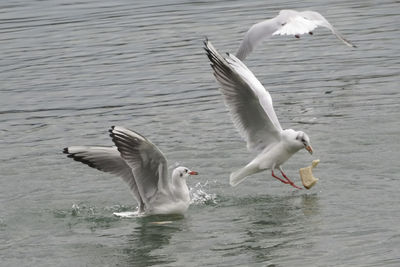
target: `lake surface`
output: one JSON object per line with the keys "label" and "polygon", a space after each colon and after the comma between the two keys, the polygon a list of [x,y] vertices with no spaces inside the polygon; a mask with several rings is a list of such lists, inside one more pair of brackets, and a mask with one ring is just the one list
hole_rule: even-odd
{"label": "lake surface", "polygon": [[[181,1],[93,1],[35,1],[22,0],[0,2],[0,147],[0,265],[5,266],[400,266],[400,163],[400,57],[400,17],[398,1]],[[320,12],[349,39],[359,46],[356,50],[345,46],[324,28],[315,29],[314,36],[273,38],[264,43],[244,61],[272,95],[276,112],[283,127],[308,132],[315,152],[312,158],[304,149],[292,157],[284,166],[287,174],[300,185],[298,168],[309,165],[314,158],[322,160],[313,174],[321,180],[310,190],[296,190],[272,178],[268,171],[254,175],[235,188],[229,187],[228,174],[253,159],[230,120],[202,47],[206,35],[220,52],[235,52],[244,33],[254,23],[274,16],[282,9],[311,9]],[[107,133],[111,125],[121,125],[137,131],[152,140],[166,154],[171,168],[179,163],[201,173],[188,181],[195,200],[184,217],[156,217],[123,219],[113,216],[113,211],[135,211],[136,203],[122,180],[66,158],[61,148],[71,145],[113,145]],[[153,223],[159,221],[172,221],[166,224]]]}

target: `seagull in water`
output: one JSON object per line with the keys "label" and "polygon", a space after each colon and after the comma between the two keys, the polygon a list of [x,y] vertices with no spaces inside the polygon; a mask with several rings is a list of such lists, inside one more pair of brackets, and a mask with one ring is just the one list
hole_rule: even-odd
{"label": "seagull in water", "polygon": [[243,40],[236,54],[237,59],[244,60],[253,50],[253,49],[265,39],[274,35],[293,35],[297,38],[301,38],[299,36],[306,33],[313,34],[313,30],[319,26],[325,27],[332,31],[333,34],[344,43],[350,47],[356,48],[354,44],[347,40],[318,12],[312,11],[304,11],[300,12],[293,10],[281,10],[278,16],[255,24],[247,31]]}
{"label": "seagull in water", "polygon": [[72,146],[65,148],[63,152],[69,155],[68,157],[104,172],[111,173],[120,176],[128,185],[138,203],[138,214],[150,215],[153,214],[182,214],[188,209],[190,202],[189,190],[186,183],[186,178],[192,175],[197,175],[198,173],[185,167],[178,167],[173,170],[172,175],[172,179],[169,179],[168,174],[167,160],[161,151],[152,143],[149,140],[138,133],[119,126],[112,126],[109,131],[113,141],[116,146],[109,147],[97,146]]}
{"label": "seagull in water", "polygon": [[[230,174],[230,184],[235,187],[248,176],[265,170],[270,169],[273,177],[284,183],[299,189],[285,174],[281,166],[284,163],[294,154],[302,148],[306,149],[311,154],[313,152],[308,135],[301,131],[296,131],[292,129],[287,129],[283,130],[280,124],[273,108],[272,99],[269,93],[262,85],[248,68],[234,55],[228,54],[226,58],[222,57],[207,39],[204,43],[207,54],[214,72],[214,76],[219,84],[225,103],[229,110],[234,124],[241,135],[247,141],[247,147],[249,151],[259,153],[256,157],[244,167]],[[278,177],[273,171],[278,169],[284,178]]]}

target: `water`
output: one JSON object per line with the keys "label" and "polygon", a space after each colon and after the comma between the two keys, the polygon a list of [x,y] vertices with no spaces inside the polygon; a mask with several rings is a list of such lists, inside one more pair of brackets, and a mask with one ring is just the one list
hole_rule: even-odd
{"label": "water", "polygon": [[[75,1],[20,1],[0,3],[1,60],[0,65],[0,171],[0,261],[2,266],[346,266],[398,266],[400,261],[399,162],[400,155],[399,122],[400,109],[399,98],[399,3],[395,1],[233,1]],[[252,23],[274,16],[282,8],[311,9],[321,12],[349,39],[358,45],[357,50],[346,47],[325,29],[317,29],[313,37],[296,38],[285,37],[271,39],[248,57],[246,63],[271,93],[277,114],[283,127],[303,130],[310,135],[315,154],[312,158],[304,151],[298,153],[285,164],[286,173],[299,183],[297,170],[318,157],[321,161],[314,174],[321,180],[310,190],[297,191],[275,180],[266,172],[255,175],[236,188],[228,185],[228,174],[252,158],[230,121],[202,48],[202,39],[207,35],[220,52],[235,52],[243,34]],[[111,213],[135,210],[135,203],[127,187],[121,180],[70,160],[61,153],[63,146],[84,144],[112,145],[107,130],[112,125],[121,125],[138,131],[153,140],[167,156],[171,167],[178,163],[199,171],[201,175],[188,181],[197,197],[184,217],[117,218]],[[168,221],[164,225],[153,222]]]}

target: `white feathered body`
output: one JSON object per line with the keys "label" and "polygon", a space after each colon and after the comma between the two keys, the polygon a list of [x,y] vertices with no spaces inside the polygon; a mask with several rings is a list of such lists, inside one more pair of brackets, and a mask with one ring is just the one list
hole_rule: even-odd
{"label": "white feathered body", "polygon": [[165,192],[159,191],[157,195],[149,204],[145,211],[146,214],[182,214],[186,212],[190,205],[190,196],[188,187],[186,183],[185,179],[180,179],[174,176],[172,178],[172,189],[171,187],[172,194],[168,194]]}
{"label": "white feathered body", "polygon": [[[217,81],[220,85],[220,90],[224,98],[225,103],[229,110],[234,124],[242,137],[246,141],[248,150],[258,154],[248,165],[234,172],[230,176],[230,185],[235,186],[241,182],[249,175],[268,169],[273,169],[277,168],[283,173],[281,166],[286,161],[295,153],[301,149],[307,147],[308,151],[312,151],[308,136],[303,132],[290,129],[283,130],[280,124],[273,107],[272,99],[269,93],[242,61],[233,55],[229,54],[225,58],[221,56],[208,40],[205,41],[205,49],[214,71],[214,75]],[[287,181],[292,185],[294,183]]]}
{"label": "white feathered body", "polygon": [[235,186],[244,180],[248,176],[265,170],[278,168],[290,158],[294,154],[298,151],[304,147],[294,142],[289,142],[292,140],[291,136],[295,135],[297,132],[291,129],[287,129],[282,132],[282,137],[280,142],[274,143],[267,147],[252,160],[252,161],[242,168],[234,172],[230,176],[230,185]]}

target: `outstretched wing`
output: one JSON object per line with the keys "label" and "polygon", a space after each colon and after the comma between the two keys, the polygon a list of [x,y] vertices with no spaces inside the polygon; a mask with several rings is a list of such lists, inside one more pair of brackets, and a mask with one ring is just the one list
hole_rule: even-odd
{"label": "outstretched wing", "polygon": [[99,170],[105,172],[113,174],[119,176],[127,183],[131,190],[140,207],[142,208],[143,202],[141,197],[131,169],[128,165],[121,157],[120,153],[116,147],[90,146],[69,146],[71,147],[64,148],[63,152],[76,161],[81,162],[91,167]]}
{"label": "outstretched wing", "polygon": [[276,32],[281,26],[276,16],[275,18],[270,19],[254,24],[250,28],[246,33],[242,41],[236,54],[236,57],[241,60],[244,60],[254,49],[258,45],[264,40],[272,36],[274,32]]}
{"label": "outstretched wing", "polygon": [[357,46],[348,40],[334,27],[319,13],[314,11],[302,11],[304,12],[300,12],[300,13],[304,18],[309,20],[316,24],[318,26],[326,27],[327,28],[340,40],[348,46],[351,47],[356,48]]}
{"label": "outstretched wing", "polygon": [[162,152],[153,144],[147,139],[141,135],[135,132],[119,126],[112,126],[110,130],[110,135],[122,157],[132,169],[138,189],[143,200],[147,206],[153,197],[160,191],[164,193],[171,194],[170,187],[170,182],[168,179],[167,161]]}
{"label": "outstretched wing", "polygon": [[351,47],[357,47],[346,39],[319,13],[314,11],[306,11],[300,12],[293,10],[281,10],[278,16],[255,24],[247,31],[242,41],[236,54],[236,57],[243,60],[253,51],[255,47],[265,39],[275,35],[293,35],[298,37],[303,34],[310,33],[319,26],[329,28],[335,36],[347,45]]}
{"label": "outstretched wing", "polygon": [[260,151],[271,144],[279,141],[282,129],[273,108],[272,100],[270,95],[249,69],[238,59],[234,56],[229,54],[227,58],[223,58],[207,39],[204,44],[213,69],[215,78],[221,86],[220,90],[224,97],[225,102],[231,114],[233,122],[240,133],[247,143],[247,148],[251,151]]}

